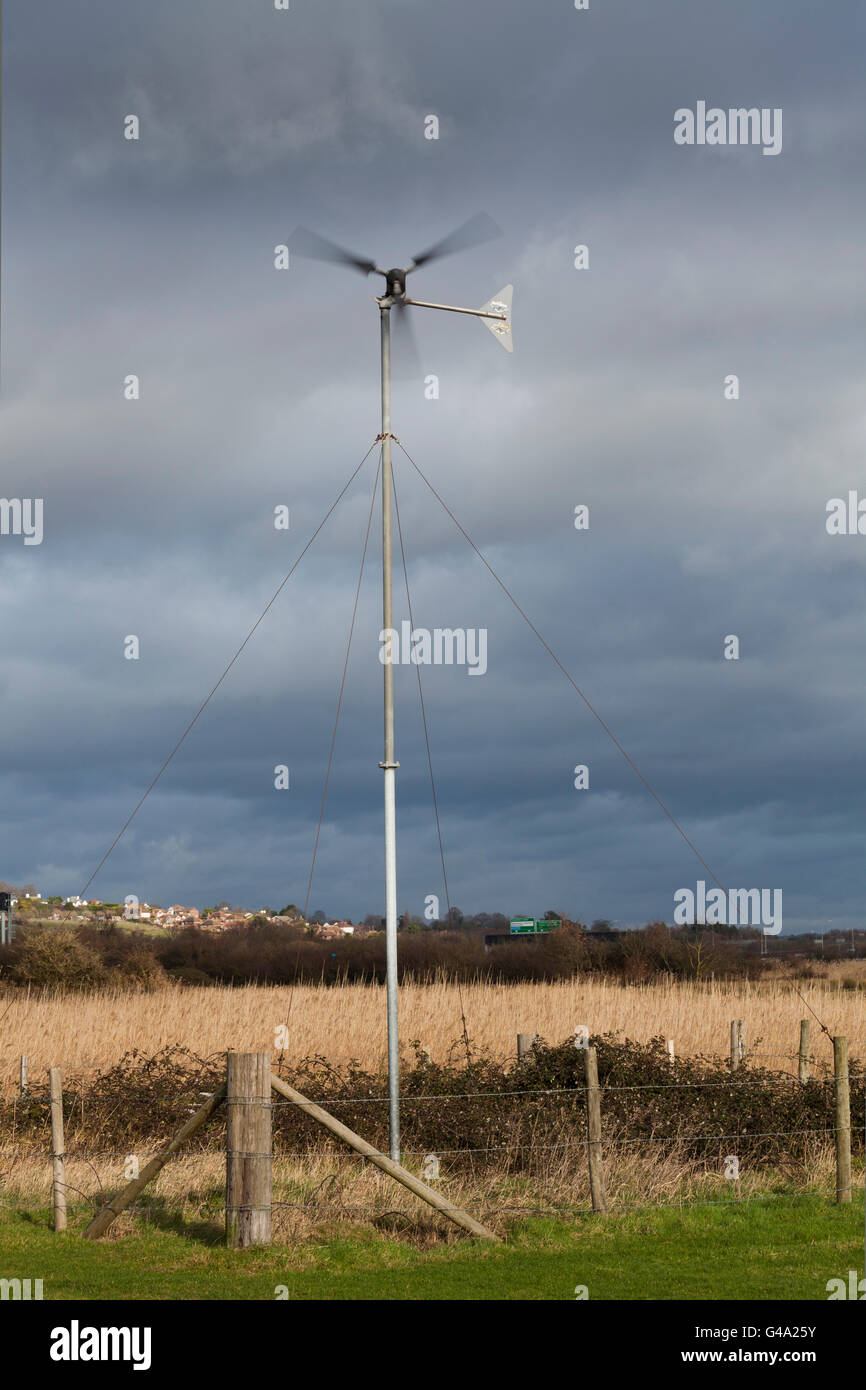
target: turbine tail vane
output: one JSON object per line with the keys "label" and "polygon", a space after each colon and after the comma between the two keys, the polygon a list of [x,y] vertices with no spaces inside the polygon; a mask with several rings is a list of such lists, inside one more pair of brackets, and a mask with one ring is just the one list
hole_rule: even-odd
{"label": "turbine tail vane", "polygon": [[511,324],[513,285],[508,284],[482,306],[480,312],[486,314],[499,315],[499,318],[486,318],[482,320],[490,331],[508,353],[513,353],[513,343],[511,329]]}

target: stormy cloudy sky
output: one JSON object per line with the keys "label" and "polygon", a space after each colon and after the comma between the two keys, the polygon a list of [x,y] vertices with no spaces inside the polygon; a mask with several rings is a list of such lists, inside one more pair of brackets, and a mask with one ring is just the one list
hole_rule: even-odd
{"label": "stormy cloudy sky", "polygon": [[[418,296],[477,306],[507,282],[515,284],[513,357],[474,320],[414,310],[421,365],[395,383],[394,429],[725,886],[782,888],[785,931],[863,924],[864,536],[828,536],[826,502],[864,490],[864,10],[795,1],[596,0],[582,13],[568,0],[295,0],[286,12],[266,0],[8,0],[4,7],[2,496],[44,499],[43,544],[0,536],[1,877],[51,892],[78,892],[379,429],[377,281],[308,260],[275,270],[274,250],[301,222],[387,265],[400,264],[482,208],[498,221],[502,238],[417,272]],[[464,910],[558,911],[631,923],[672,916],[675,891],[709,876],[397,450],[395,464],[416,624],[488,629],[488,670],[422,668],[452,900]],[[375,452],[88,891],[90,896],[258,906],[303,903],[375,469]],[[310,907],[355,918],[383,909],[379,513],[372,534]],[[398,907],[417,914],[442,888],[414,667],[397,668]],[[674,145],[674,111],[697,103],[783,109],[783,149]],[[125,401],[122,381],[140,375],[141,400]],[[573,789],[574,765],[590,767],[590,790]],[[122,139],[128,113],[140,116],[140,140]],[[278,504],[292,508],[289,532],[273,528]],[[290,767],[290,790],[274,789],[275,765]],[[574,530],[575,505],[590,507],[589,530]],[[739,636],[740,660],[722,658],[727,635]],[[440,377],[439,400],[424,399],[425,375]],[[589,246],[589,270],[574,269],[575,245]],[[124,659],[126,636],[140,638],[140,660]],[[740,377],[740,400],[723,396],[730,373]],[[426,116],[439,117],[439,140],[424,139]],[[396,617],[407,615],[401,582],[395,582]]]}

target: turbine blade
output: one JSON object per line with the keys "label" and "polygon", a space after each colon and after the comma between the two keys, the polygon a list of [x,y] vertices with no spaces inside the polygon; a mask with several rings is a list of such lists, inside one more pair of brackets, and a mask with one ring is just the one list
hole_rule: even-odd
{"label": "turbine blade", "polygon": [[300,256],[317,260],[347,265],[365,275],[375,272],[377,268],[374,262],[356,254],[300,225],[293,233],[288,244],[291,251]]}
{"label": "turbine blade", "polygon": [[426,263],[474,246],[499,236],[502,232],[489,214],[481,212],[414,258],[410,269],[417,268]]}

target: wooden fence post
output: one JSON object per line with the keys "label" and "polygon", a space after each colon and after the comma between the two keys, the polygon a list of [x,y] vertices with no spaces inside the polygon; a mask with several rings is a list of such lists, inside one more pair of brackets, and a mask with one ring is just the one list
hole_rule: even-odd
{"label": "wooden fence post", "polygon": [[523,1061],[531,1056],[534,1044],[540,1035],[533,1033],[519,1033],[517,1036],[517,1053],[519,1061]]}
{"label": "wooden fence post", "polygon": [[25,1054],[20,1056],[19,1079],[19,1095],[23,1098],[27,1091],[28,1087],[28,1058]]}
{"label": "wooden fence post", "polygon": [[67,1226],[63,1105],[61,1068],[56,1066],[49,1069],[52,1163],[54,1215],[54,1231],[65,1231]]}
{"label": "wooden fence post", "polygon": [[667,1039],[666,1046],[669,1061],[672,1065],[675,1061],[675,1047],[673,1039]]}
{"label": "wooden fence post", "polygon": [[732,1072],[738,1070],[745,1053],[745,1032],[743,1020],[732,1020],[730,1026],[731,1030],[730,1039],[730,1066]]}
{"label": "wooden fence post", "polygon": [[800,1024],[800,1033],[798,1067],[798,1077],[800,1082],[805,1084],[809,1079],[810,1057],[810,1019],[801,1019]]}
{"label": "wooden fence post", "polygon": [[836,1201],[843,1204],[852,1202],[851,1173],[851,1131],[848,1062],[848,1040],[846,1036],[833,1037],[835,1094],[836,1186]]}
{"label": "wooden fence post", "polygon": [[585,1064],[588,1150],[588,1160],[591,1194],[593,1210],[606,1213],[607,1209],[601,1143],[601,1110],[596,1047],[589,1047],[584,1050]]}
{"label": "wooden fence post", "polygon": [[270,1055],[266,1053],[244,1053],[228,1052],[227,1059],[226,1104],[227,1114],[226,1209],[226,1242],[230,1247],[239,1248],[271,1244],[272,1135]]}

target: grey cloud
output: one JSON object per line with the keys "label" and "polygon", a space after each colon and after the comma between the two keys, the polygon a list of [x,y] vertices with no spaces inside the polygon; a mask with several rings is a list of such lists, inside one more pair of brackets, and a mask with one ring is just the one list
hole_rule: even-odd
{"label": "grey cloud", "polygon": [[[46,539],[38,549],[0,540],[0,607],[9,650],[0,679],[6,742],[0,876],[59,891],[78,890],[379,428],[376,284],[309,261],[276,273],[272,251],[301,220],[382,259],[401,261],[483,206],[503,225],[503,239],[418,273],[425,296],[478,305],[507,280],[515,283],[515,356],[508,360],[478,324],[417,311],[422,370],[440,375],[441,399],[426,402],[419,379],[397,383],[394,428],[723,880],[784,886],[786,925],[855,921],[863,765],[857,746],[864,671],[860,540],[825,535],[824,503],[860,481],[863,278],[859,69],[846,18],[801,5],[631,5],[579,14],[560,4],[294,4],[288,16],[210,4],[48,6],[6,24],[3,493],[45,497]],[[702,870],[397,450],[395,464],[417,622],[489,627],[489,674],[481,681],[446,668],[423,671],[454,898],[464,908],[549,908],[634,921],[671,913],[673,891]],[[373,457],[185,744],[91,891],[174,900],[297,901],[306,879],[375,465]],[[360,915],[380,904],[379,535],[375,521],[312,905]],[[414,671],[398,671],[400,903],[415,910],[440,886]],[[785,106],[784,154],[674,149],[673,110],[698,98]],[[123,148],[118,120],[138,105],[147,131],[137,149]],[[120,384],[128,371],[141,373],[142,401],[124,403]],[[570,769],[589,762],[592,792],[573,791]],[[275,763],[291,764],[292,792],[273,791]],[[741,635],[742,661],[721,660],[726,633]],[[293,508],[288,536],[271,525],[277,502]],[[442,140],[423,141],[425,113],[441,115]],[[142,637],[142,661],[122,660],[126,633]],[[590,271],[571,268],[575,243],[590,244]],[[591,530],[574,532],[575,503],[591,505]],[[741,375],[741,400],[722,400],[726,373]]]}

